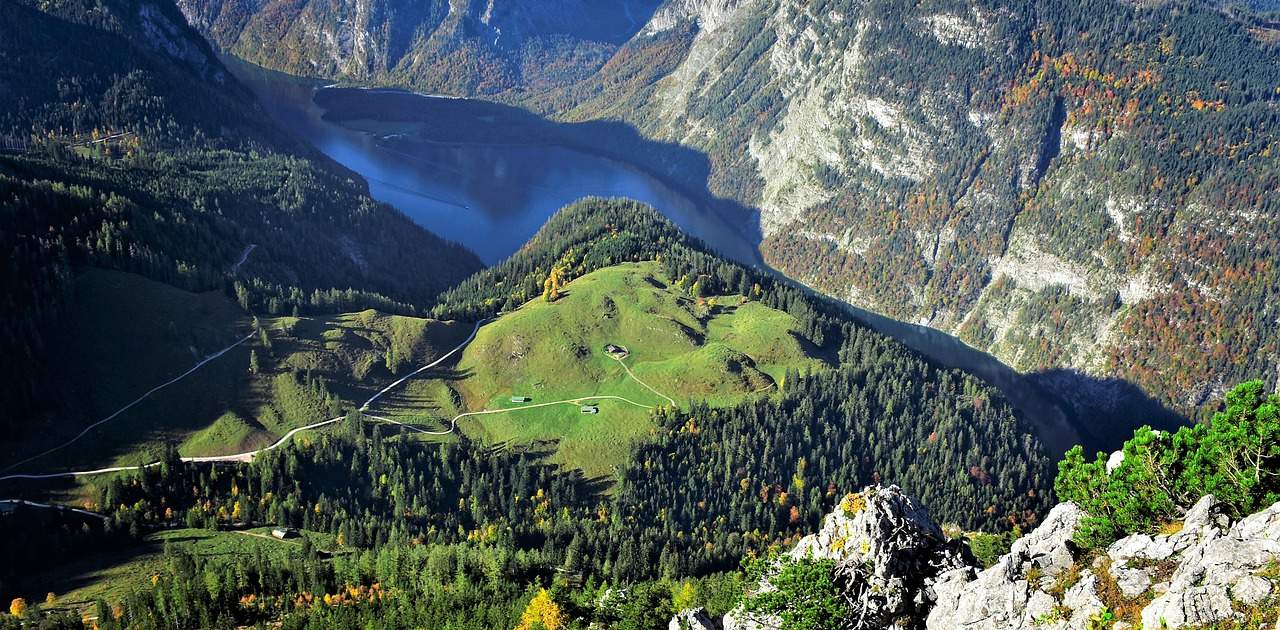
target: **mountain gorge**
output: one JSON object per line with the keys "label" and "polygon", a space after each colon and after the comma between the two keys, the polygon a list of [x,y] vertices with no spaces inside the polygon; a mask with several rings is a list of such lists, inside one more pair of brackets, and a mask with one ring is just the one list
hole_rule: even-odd
{"label": "mountain gorge", "polygon": [[[698,149],[710,159],[709,192],[759,210],[762,254],[770,265],[837,298],[896,318],[942,329],[1028,373],[1064,367],[1131,381],[1179,411],[1192,412],[1230,383],[1252,374],[1275,381],[1278,362],[1276,312],[1277,157],[1278,65],[1273,24],[1246,12],[1225,12],[1198,2],[1135,4],[1116,1],[1017,3],[984,0],[907,3],[894,1],[674,0],[643,10],[624,5],[619,12],[652,16],[624,42],[593,13],[573,12],[578,27],[507,27],[507,32],[562,34],[581,52],[584,30],[609,43],[590,63],[541,65],[557,79],[505,71],[503,80],[490,80],[482,73],[521,62],[530,48],[485,47],[503,63],[450,63],[448,72],[415,68],[410,60],[444,56],[401,55],[370,73],[329,64],[318,49],[261,38],[232,20],[209,20],[222,4],[185,0],[184,11],[227,50],[284,70],[311,67],[324,77],[499,99],[566,121],[608,119],[626,122],[648,137]],[[407,31],[417,18],[376,2],[385,20],[363,30],[359,22],[303,19],[314,41],[349,41]],[[481,31],[456,27],[443,50],[477,59]],[[1064,391],[1080,385],[1060,374],[1043,382]],[[437,10],[462,25],[477,12]],[[519,24],[518,10],[490,12]],[[1103,386],[1090,395],[1101,400],[1118,393]],[[470,80],[441,82],[460,73]]]}

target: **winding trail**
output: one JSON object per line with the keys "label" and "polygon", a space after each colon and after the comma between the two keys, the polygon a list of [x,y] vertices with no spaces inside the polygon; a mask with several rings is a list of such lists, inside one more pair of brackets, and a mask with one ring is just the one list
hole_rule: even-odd
{"label": "winding trail", "polygon": [[242,265],[246,262],[250,254],[256,249],[257,245],[255,244],[248,244],[246,247],[238,261],[236,262],[229,268],[228,273],[233,276],[237,274]]}
{"label": "winding trail", "polygon": [[109,520],[108,516],[104,514],[87,510],[58,505],[42,503],[19,499],[0,499],[0,504],[21,505],[67,512],[71,512],[104,520]]}
{"label": "winding trail", "polygon": [[359,409],[362,412],[368,409],[369,405],[388,392],[401,384],[410,378],[426,370],[436,366],[462,349],[472,341],[478,333],[481,326],[493,320],[493,318],[489,318],[478,321],[470,335],[457,346],[434,361],[415,370],[395,381],[376,393],[361,405]]}
{"label": "winding trail", "polygon": [[[198,370],[206,364],[222,356],[229,351],[242,344],[254,337],[254,333],[250,333],[236,342],[206,357],[182,374],[164,383],[153,388],[118,410],[106,417],[88,426],[77,435],[59,445],[15,463],[1,470],[8,471],[29,462],[62,449],[76,442],[97,427],[110,421],[155,393],[181,380]],[[0,477],[1,481],[11,477]]]}
{"label": "winding trail", "polygon": [[620,358],[615,356],[609,355],[620,364],[631,378],[658,396],[667,400],[673,407],[678,406],[675,400],[668,396],[660,392],[642,380],[637,377],[625,363],[625,357]]}
{"label": "winding trail", "polygon": [[[250,462],[257,454],[275,449],[288,441],[296,434],[302,431],[318,428],[335,423],[343,419],[344,415],[308,425],[291,430],[274,443],[261,449],[228,455],[197,457],[181,457],[181,461],[188,463]],[[182,375],[163,385],[157,387],[107,418],[96,423],[71,440],[55,448],[17,463],[4,470],[10,470],[17,466],[64,447],[77,440],[90,430],[115,417],[156,391],[186,376],[203,365],[253,337],[251,333],[236,343],[207,358]],[[46,479],[87,476],[147,468],[158,466],[160,461],[140,466],[130,466],[110,467],[84,471],[76,471],[42,474],[13,474],[0,476],[0,481],[15,479]],[[481,320],[465,340],[445,354],[393,383],[373,395],[362,407],[362,410],[393,388],[413,376],[438,365],[463,348],[475,337],[480,327],[489,320]]]}
{"label": "winding trail", "polygon": [[[371,404],[409,379],[440,364],[460,351],[473,341],[481,327],[493,319],[479,320],[467,338],[445,354],[398,379],[372,395],[358,410],[364,417],[404,427],[426,435],[447,435],[456,431],[458,420],[468,417],[506,413],[558,405],[578,405],[586,401],[615,400],[645,409],[654,409],[653,405],[646,405],[617,395],[594,395],[501,409],[495,409],[461,413],[451,418],[448,430],[432,431],[388,418],[367,413]],[[258,454],[273,450],[288,442],[297,433],[337,423],[347,416],[343,415],[293,429],[269,446],[259,449],[235,454],[199,457],[180,457],[183,463],[251,462]],[[200,367],[253,337],[251,333],[234,344],[206,358],[182,375],[153,389],[106,418],[88,427],[79,435],[61,445],[10,466],[7,470],[70,445],[94,428],[112,419],[158,390],[180,380]],[[74,471],[40,474],[12,474],[0,476],[0,480],[71,478],[157,467],[162,462],[153,462],[145,465],[110,467],[84,471]],[[676,407],[676,401],[639,379],[621,359],[612,357],[620,363],[630,378]],[[60,507],[17,500],[0,500],[0,502],[19,502],[51,508]]]}
{"label": "winding trail", "polygon": [[365,413],[366,417],[408,428],[426,435],[445,435],[455,432],[457,425],[457,421],[465,417],[506,413],[564,404],[571,405],[578,405],[587,401],[610,400],[618,400],[642,408],[652,410],[653,406],[642,404],[620,396],[608,395],[598,395],[526,405],[518,407],[470,412],[459,414],[451,419],[449,429],[442,431],[433,431],[422,429],[414,425],[401,422],[388,418]]}

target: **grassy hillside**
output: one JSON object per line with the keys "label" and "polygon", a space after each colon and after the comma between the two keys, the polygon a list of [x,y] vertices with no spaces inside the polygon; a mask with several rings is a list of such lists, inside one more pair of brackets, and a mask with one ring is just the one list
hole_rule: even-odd
{"label": "grassy hillside", "polygon": [[[262,319],[258,324],[263,332],[206,364],[186,378],[160,390],[63,449],[21,465],[20,470],[38,472],[115,465],[130,465],[157,460],[166,444],[175,443],[184,457],[238,453],[270,444],[292,428],[326,419],[361,403],[397,377],[457,346],[471,331],[471,325],[383,314],[371,310],[343,315]],[[221,292],[192,293],[133,274],[91,268],[73,281],[67,308],[48,354],[50,379],[59,385],[60,406],[27,421],[46,430],[25,432],[7,439],[0,453],[0,469],[70,440],[91,424],[114,413],[149,390],[180,375],[211,354],[229,346],[254,331],[253,320]],[[414,405],[415,384],[410,383],[392,399],[402,405]],[[251,354],[256,358],[257,372],[251,371]]]}
{"label": "grassy hillside", "polygon": [[574,403],[510,413],[467,417],[459,423],[464,432],[494,442],[555,442],[556,460],[594,475],[607,473],[623,462],[631,442],[653,429],[649,408],[671,403],[627,374],[622,364],[603,351],[606,344],[625,346],[631,353],[624,361],[639,379],[683,407],[696,398],[727,405],[773,390],[787,369],[821,369],[827,365],[813,346],[799,340],[796,318],[738,295],[693,299],[654,262],[626,263],[596,271],[570,282],[556,302],[535,299],[482,328],[463,354],[450,387],[456,391],[463,411],[525,407],[511,401],[511,396],[529,396],[534,404],[596,396],[618,396],[629,400],[598,400],[600,414],[583,414]]}
{"label": "grassy hillside", "polygon": [[[192,293],[130,273],[96,269],[79,275],[71,283],[63,315],[47,351],[47,371],[62,403],[36,416],[15,419],[27,427],[41,427],[9,436],[0,447],[0,469],[69,440],[84,428],[109,415],[156,386],[184,373],[203,358],[228,346],[249,332],[249,320],[234,302],[220,292]],[[45,470],[88,465],[131,465],[154,454],[160,445],[210,424],[239,397],[249,350],[244,345],[207,364],[191,377],[162,390],[65,449],[31,462],[24,470]]]}

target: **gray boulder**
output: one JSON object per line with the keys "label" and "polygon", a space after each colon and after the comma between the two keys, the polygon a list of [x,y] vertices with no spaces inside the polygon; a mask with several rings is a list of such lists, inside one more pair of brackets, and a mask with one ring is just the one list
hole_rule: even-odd
{"label": "gray boulder", "polygon": [[[933,582],[946,573],[968,571],[971,575],[975,563],[961,541],[948,540],[925,508],[895,486],[874,486],[846,497],[839,507],[825,518],[819,531],[803,538],[787,555],[793,559],[835,560],[837,582],[843,586],[845,598],[855,610],[843,626],[853,629],[909,628],[919,627],[933,600]],[[725,617],[725,630],[769,629],[780,625],[776,618],[749,616],[737,609]]]}
{"label": "gray boulder", "polygon": [[668,626],[668,630],[720,630],[721,626],[709,616],[704,608],[699,607],[680,611],[671,619]]}
{"label": "gray boulder", "polygon": [[[1255,605],[1270,597],[1275,590],[1275,583],[1259,574],[1280,562],[1280,503],[1244,519],[1224,531],[1225,518],[1209,509],[1189,511],[1183,531],[1168,538],[1179,540],[1168,544],[1180,546],[1193,541],[1177,557],[1178,564],[1166,589],[1142,611],[1143,627],[1173,629],[1214,624],[1236,617],[1235,604]],[[1205,497],[1196,507],[1214,508],[1212,497]]]}
{"label": "gray boulder", "polygon": [[954,571],[938,581],[934,586],[937,602],[927,616],[927,628],[934,630],[999,630],[1015,628],[1083,628],[1088,616],[1101,607],[1092,588],[1094,576],[1086,571],[1064,597],[1084,614],[1065,614],[1062,608],[1070,606],[1045,592],[1043,588],[1061,573],[1075,565],[1075,546],[1070,540],[1084,512],[1073,503],[1064,503],[1054,507],[1039,527],[1013,543],[1010,551],[991,567],[968,580],[962,571]]}

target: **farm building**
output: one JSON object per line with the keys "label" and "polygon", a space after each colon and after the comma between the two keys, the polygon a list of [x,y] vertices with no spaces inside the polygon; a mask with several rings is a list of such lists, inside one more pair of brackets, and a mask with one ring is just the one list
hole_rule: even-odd
{"label": "farm building", "polygon": [[600,412],[598,406],[592,405],[582,405],[580,409],[581,413],[586,414],[596,414]]}
{"label": "farm building", "polygon": [[291,527],[289,528],[277,528],[272,530],[271,535],[281,540],[298,537],[299,534],[297,529]]}
{"label": "farm building", "polygon": [[528,396],[512,396],[510,400],[514,403],[527,403],[532,401],[532,398]]}

